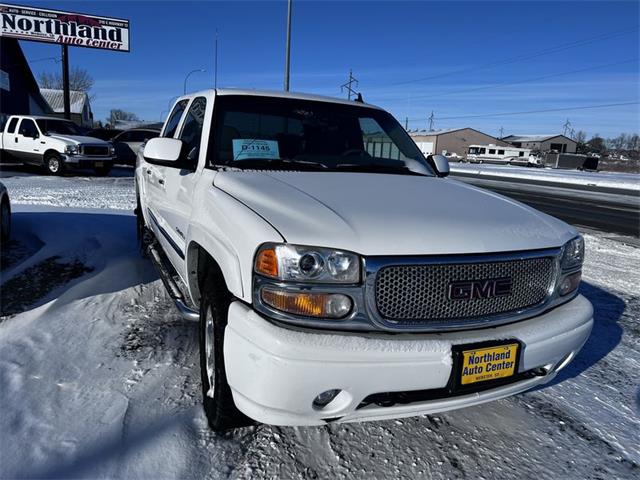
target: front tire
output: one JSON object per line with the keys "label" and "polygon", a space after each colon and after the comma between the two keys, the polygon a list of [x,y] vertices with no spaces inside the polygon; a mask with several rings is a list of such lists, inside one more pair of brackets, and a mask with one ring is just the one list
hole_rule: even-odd
{"label": "front tire", "polygon": [[204,284],[200,308],[200,333],[199,337],[200,349],[200,360],[204,411],[212,430],[219,432],[245,426],[252,425],[252,421],[236,408],[227,380],[223,353],[224,337],[229,306],[231,302],[231,296],[223,282],[219,277],[210,274]]}
{"label": "front tire", "polygon": [[61,157],[56,153],[48,153],[44,158],[44,165],[46,172],[50,175],[62,175],[64,170],[64,163]]}

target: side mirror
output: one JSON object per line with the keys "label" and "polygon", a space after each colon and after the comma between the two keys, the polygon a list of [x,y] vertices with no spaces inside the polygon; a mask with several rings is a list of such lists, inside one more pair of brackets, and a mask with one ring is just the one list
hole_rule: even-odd
{"label": "side mirror", "polygon": [[171,163],[179,161],[181,158],[183,146],[183,142],[179,139],[167,138],[152,138],[144,145],[143,155],[146,160],[151,163]]}
{"label": "side mirror", "polygon": [[449,163],[446,157],[442,155],[439,155],[429,155],[427,158],[428,163],[436,172],[437,176],[441,177],[445,177],[449,175],[450,171]]}

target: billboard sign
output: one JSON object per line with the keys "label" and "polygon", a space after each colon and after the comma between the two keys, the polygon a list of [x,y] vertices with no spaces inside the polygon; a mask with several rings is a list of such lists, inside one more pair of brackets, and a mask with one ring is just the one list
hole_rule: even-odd
{"label": "billboard sign", "polygon": [[38,8],[4,4],[0,4],[0,36],[15,38],[21,40],[36,41],[71,46],[104,49],[114,51],[128,52],[130,48],[129,41],[129,21],[121,19]]}

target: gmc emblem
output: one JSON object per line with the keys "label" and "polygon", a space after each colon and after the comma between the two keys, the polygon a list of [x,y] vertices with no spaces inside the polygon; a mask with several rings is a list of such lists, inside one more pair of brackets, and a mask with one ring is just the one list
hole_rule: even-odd
{"label": "gmc emblem", "polygon": [[448,297],[451,300],[459,300],[486,299],[501,296],[511,295],[512,289],[512,280],[509,276],[504,278],[481,280],[459,281],[454,281],[449,284]]}

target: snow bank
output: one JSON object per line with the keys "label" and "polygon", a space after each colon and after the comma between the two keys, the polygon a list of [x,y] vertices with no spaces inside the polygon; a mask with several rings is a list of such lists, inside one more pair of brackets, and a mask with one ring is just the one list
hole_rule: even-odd
{"label": "snow bank", "polygon": [[456,163],[452,163],[450,167],[453,174],[471,175],[481,178],[515,179],[523,181],[540,182],[561,185],[569,185],[587,188],[595,188],[628,191],[640,195],[640,175],[628,173],[600,172],[590,172],[567,170],[530,168],[514,166],[483,165]]}

